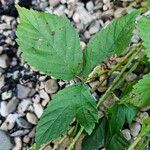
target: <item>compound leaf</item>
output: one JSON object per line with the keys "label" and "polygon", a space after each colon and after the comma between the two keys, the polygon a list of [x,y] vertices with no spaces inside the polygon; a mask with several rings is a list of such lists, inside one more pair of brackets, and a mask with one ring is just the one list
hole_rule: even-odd
{"label": "compound leaf", "polygon": [[52,101],[49,103],[42,116],[37,127],[36,140],[36,144],[39,146],[53,140],[57,138],[66,132],[70,123],[71,123],[74,117],[76,117],[76,118],[79,122],[85,129],[90,135],[95,126],[95,123],[98,122],[98,113],[94,99],[91,95],[89,89],[84,85],[80,83],[78,83],[76,84],[58,92],[57,94],[52,97]]}
{"label": "compound leaf", "polygon": [[87,48],[84,55],[84,59],[83,74],[84,77],[87,77],[88,75],[96,65],[100,63],[105,60],[112,55],[117,54],[119,55],[120,54],[127,48],[130,42],[131,38],[133,34],[132,33],[135,26],[135,19],[136,17],[139,13],[139,11],[134,11],[132,13],[120,18],[120,19],[115,20],[105,28],[99,31],[90,41],[87,46]]}
{"label": "compound leaf", "polygon": [[146,106],[150,106],[150,74],[148,74],[144,76],[143,79],[139,80],[137,84],[135,84],[133,88],[134,88],[133,93],[135,94],[135,98],[133,98],[133,103],[138,106],[142,107]]}
{"label": "compound leaf", "polygon": [[81,72],[82,68],[83,59],[82,52],[80,45],[79,37],[75,30],[67,18],[63,18],[55,15],[41,12],[39,12],[32,10],[28,10],[24,8],[22,8],[18,6],[17,8],[20,16],[20,23],[17,29],[17,38],[18,36],[17,43],[19,44],[20,48],[23,53],[22,56],[27,63],[34,67],[38,70],[43,72],[50,76],[53,76],[57,78],[68,80],[72,79]]}
{"label": "compound leaf", "polygon": [[142,17],[138,23],[137,27],[139,31],[139,35],[143,41],[143,44],[146,49],[145,48],[145,52],[147,56],[149,59],[150,62],[150,46],[149,42],[150,36],[150,17]]}

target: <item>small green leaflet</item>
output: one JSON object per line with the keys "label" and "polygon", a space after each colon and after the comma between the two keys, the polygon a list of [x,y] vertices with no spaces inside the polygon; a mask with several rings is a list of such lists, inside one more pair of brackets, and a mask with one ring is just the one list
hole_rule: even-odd
{"label": "small green leaflet", "polygon": [[124,150],[129,146],[129,142],[126,140],[121,132],[117,132],[119,133],[116,133],[112,136],[110,141],[108,141],[110,142],[105,145],[106,149],[107,150]]}
{"label": "small green leaflet", "polygon": [[48,142],[54,140],[66,132],[68,128],[74,117],[76,117],[76,118],[81,125],[82,126],[83,126],[88,134],[91,134],[95,126],[95,123],[98,122],[98,113],[94,99],[91,94],[89,90],[86,86],[81,83],[78,83],[74,85],[64,89],[58,92],[57,94],[52,97],[52,101],[49,103],[42,116],[37,127],[36,140],[36,144],[39,146]]}
{"label": "small green leaflet", "polygon": [[133,104],[134,104],[141,107],[148,106],[150,106],[150,74],[148,74],[144,76],[143,79],[139,80],[137,84],[135,84],[133,88],[134,88],[133,93],[135,94],[135,98],[133,98]]}
{"label": "small green leaflet", "polygon": [[126,121],[127,121],[130,125],[132,121],[135,117],[138,111],[137,107],[134,106],[130,104],[118,104],[114,105],[111,109],[110,107],[110,110],[108,110],[108,114],[111,115],[109,120],[111,131],[111,133],[112,135],[119,131],[121,129],[122,129],[123,126]]}
{"label": "small green leaflet", "polygon": [[28,10],[24,8],[17,6],[18,11],[20,16],[20,23],[17,29],[17,38],[18,36],[17,43],[19,44],[20,48],[23,53],[22,56],[27,63],[50,76],[53,76],[60,79],[70,80],[72,79],[77,75],[79,75],[82,69],[83,60],[82,51],[80,46],[80,42],[79,37],[75,30],[67,18],[59,17],[55,15],[41,12],[39,12],[32,10]]}
{"label": "small green leaflet", "polygon": [[145,48],[145,52],[147,56],[149,59],[150,62],[150,43],[149,45],[150,41],[150,17],[142,17],[138,23],[137,27],[139,31],[139,35],[143,41],[143,44],[146,49]]}
{"label": "small green leaflet", "polygon": [[136,16],[141,12],[139,11],[134,11],[132,13],[120,18],[120,19],[115,20],[105,28],[99,31],[90,41],[87,46],[87,48],[84,55],[84,59],[83,76],[86,78],[88,75],[96,65],[100,64],[101,62],[106,60],[106,59],[112,55],[116,54],[118,55],[122,53],[128,46],[130,42],[131,38],[133,34],[132,33],[135,26],[135,20]]}
{"label": "small green leaflet", "polygon": [[97,125],[96,123],[96,126],[91,135],[86,135],[82,143],[82,150],[98,150],[101,145],[104,145],[104,141],[107,129],[107,121],[104,117]]}

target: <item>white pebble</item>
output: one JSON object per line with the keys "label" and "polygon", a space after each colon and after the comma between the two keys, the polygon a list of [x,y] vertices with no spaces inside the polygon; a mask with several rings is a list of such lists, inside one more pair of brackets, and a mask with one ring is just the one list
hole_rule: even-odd
{"label": "white pebble", "polygon": [[11,98],[12,96],[12,91],[7,91],[3,93],[2,93],[1,97],[2,95],[2,100],[6,100]]}
{"label": "white pebble", "polygon": [[34,110],[34,111],[37,117],[40,118],[43,113],[43,107],[39,104],[34,104],[36,103],[33,104]]}
{"label": "white pebble", "polygon": [[10,61],[7,55],[5,54],[1,55],[0,56],[0,67],[5,68],[7,68],[9,65]]}
{"label": "white pebble", "polygon": [[129,141],[131,140],[131,136],[130,131],[129,129],[125,129],[123,130],[122,131],[122,132],[125,138]]}
{"label": "white pebble", "polygon": [[32,113],[28,112],[26,115],[26,117],[29,123],[36,125],[38,121],[38,118]]}
{"label": "white pebble", "polygon": [[135,137],[137,136],[141,129],[141,127],[140,123],[134,122],[136,123],[133,123],[129,126],[131,133],[132,136]]}

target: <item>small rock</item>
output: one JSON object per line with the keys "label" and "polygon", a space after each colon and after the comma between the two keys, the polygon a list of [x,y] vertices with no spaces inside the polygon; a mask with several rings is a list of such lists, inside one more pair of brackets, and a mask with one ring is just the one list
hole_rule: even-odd
{"label": "small rock", "polygon": [[84,35],[86,39],[90,39],[91,35],[90,35],[89,31],[85,31],[84,34]]}
{"label": "small rock", "polygon": [[44,10],[47,6],[48,8],[48,2],[40,2],[40,8]]}
{"label": "small rock", "polygon": [[64,15],[65,10],[65,6],[63,5],[58,6],[55,10],[54,13],[55,14],[59,16],[64,16],[65,14]]}
{"label": "small rock", "polygon": [[59,88],[58,85],[57,81],[54,79],[50,79],[46,81],[45,86],[45,91],[50,94],[52,94],[56,92],[57,92],[58,88]]}
{"label": "small rock", "polygon": [[3,68],[7,68],[9,66],[10,62],[10,61],[7,55],[5,54],[1,55],[0,56],[0,67]]}
{"label": "small rock", "polygon": [[9,114],[6,119],[1,126],[0,129],[7,131],[12,129],[14,127],[16,118],[18,115],[16,114]]}
{"label": "small rock", "polygon": [[132,73],[128,75],[126,79],[128,82],[131,82],[137,79],[137,75],[133,73]]}
{"label": "small rock", "polygon": [[86,7],[88,11],[92,11],[94,9],[94,5],[92,1],[88,1],[90,2],[86,3]]}
{"label": "small rock", "polygon": [[30,139],[27,135],[23,137],[23,142],[27,144],[29,143]]}
{"label": "small rock", "polygon": [[118,8],[114,13],[114,17],[117,18],[118,18],[126,14],[126,10],[127,12],[126,8]]}
{"label": "small rock", "polygon": [[38,121],[38,118],[32,113],[28,112],[26,115],[26,117],[29,123],[36,125]]}
{"label": "small rock", "polygon": [[140,123],[134,122],[136,123],[133,123],[129,126],[131,133],[132,136],[135,137],[138,135],[141,129],[141,127]]}
{"label": "small rock", "polygon": [[31,90],[29,87],[24,86],[20,84],[17,84],[17,96],[20,100],[21,99],[27,98]]}
{"label": "small rock", "polygon": [[1,97],[2,95],[2,100],[6,100],[11,98],[12,96],[12,91],[9,91],[2,93]]}
{"label": "small rock", "polygon": [[92,89],[96,88],[97,86],[97,89],[100,85],[100,82],[98,81],[93,81],[95,82],[90,82],[89,84]]}
{"label": "small rock", "polygon": [[73,17],[72,17],[75,24],[78,24],[80,21],[80,16],[76,11],[73,15]]}
{"label": "small rock", "polygon": [[5,117],[9,114],[7,110],[7,102],[3,101],[2,100],[0,107],[0,112],[1,116]]}
{"label": "small rock", "polygon": [[17,125],[22,128],[28,129],[32,127],[33,126],[24,119],[25,118],[18,117],[16,120]]}
{"label": "small rock", "polygon": [[0,131],[0,149],[3,150],[8,150],[12,149],[12,144],[10,138],[6,133],[7,132],[5,132],[1,130]]}
{"label": "small rock", "polygon": [[130,131],[129,129],[125,129],[123,130],[122,131],[122,132],[125,138],[129,141],[131,140],[131,136]]}
{"label": "small rock", "polygon": [[18,104],[19,103],[18,99],[14,98],[13,99],[9,101],[6,107],[7,111],[9,114],[15,111]]}
{"label": "small rock", "polygon": [[39,104],[34,104],[36,103],[33,104],[34,110],[34,111],[37,117],[40,118],[43,113],[43,107]]}
{"label": "small rock", "polygon": [[98,21],[96,21],[92,23],[89,28],[89,32],[90,34],[94,34],[99,31],[100,27],[100,25]]}
{"label": "small rock", "polygon": [[15,137],[14,142],[15,140],[15,145],[12,150],[21,150],[22,148],[22,141],[20,137]]}
{"label": "small rock", "polygon": [[60,2],[60,0],[49,0],[49,2],[50,6],[54,7],[58,5]]}
{"label": "small rock", "polygon": [[49,100],[50,99],[48,95],[44,90],[40,90],[39,93],[39,94],[42,99]]}
{"label": "small rock", "polygon": [[5,82],[4,79],[5,79],[3,75],[1,76],[0,77],[0,89],[4,86]]}
{"label": "small rock", "polygon": [[34,97],[32,99],[33,102],[37,104],[38,103],[40,102],[40,96],[38,94],[34,95]]}
{"label": "small rock", "polygon": [[83,5],[79,5],[77,8],[77,12],[80,16],[80,19],[82,23],[86,25],[90,23],[93,19],[94,21],[94,16],[93,16],[85,9]]}
{"label": "small rock", "polygon": [[10,134],[11,137],[21,136],[25,135],[29,133],[29,130],[25,129],[27,130],[18,130]]}
{"label": "small rock", "polygon": [[26,99],[22,100],[20,104],[18,106],[18,112],[22,114],[25,112],[32,103],[33,102],[29,99]]}

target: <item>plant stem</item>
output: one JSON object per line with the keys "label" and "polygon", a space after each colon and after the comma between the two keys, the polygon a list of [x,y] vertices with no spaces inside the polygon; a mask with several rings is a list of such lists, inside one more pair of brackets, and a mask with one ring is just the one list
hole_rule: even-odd
{"label": "plant stem", "polygon": [[127,150],[134,150],[135,147],[141,139],[141,137],[137,137],[137,138],[131,145]]}
{"label": "plant stem", "polygon": [[140,49],[135,53],[133,54],[127,63],[122,69],[120,73],[115,79],[112,84],[107,90],[104,94],[99,100],[97,104],[97,106],[98,108],[103,101],[104,103],[104,101],[108,96],[109,95],[111,94],[112,90],[113,88],[114,90],[114,86],[118,83],[121,78],[123,74],[130,64],[135,58],[135,57],[139,52],[141,49]]}
{"label": "plant stem", "polygon": [[[142,45],[140,44],[137,45],[131,49],[128,53],[122,60],[123,61],[118,62],[116,66],[115,66],[108,72],[107,76],[110,76],[113,72],[119,68],[129,59],[131,55],[135,53],[137,49],[138,48]],[[101,85],[105,80],[105,77],[102,81],[101,79],[101,82],[97,85],[96,85],[93,90],[94,92],[96,88],[97,90],[97,87]]]}
{"label": "plant stem", "polygon": [[81,127],[79,131],[71,143],[67,149],[68,150],[72,150],[73,149],[75,144],[84,130],[84,127]]}
{"label": "plant stem", "polygon": [[[129,58],[129,61],[127,63],[122,69],[120,73],[115,79],[112,84],[107,90],[104,94],[99,100],[97,104],[97,108],[99,107],[102,102],[104,102],[104,101],[111,93],[113,88],[118,82],[127,68],[130,64],[135,58],[135,57],[141,50],[141,45],[137,45],[137,46],[133,48],[132,52],[130,52],[130,55],[128,52],[128,57],[124,57],[126,58],[124,60],[128,60]],[[76,142],[84,130],[84,127],[81,127],[81,128],[73,140],[70,145],[67,149],[68,150],[72,150]],[[121,66],[124,62],[123,60],[119,65],[117,65],[117,68]],[[110,72],[112,72],[115,70],[113,69],[114,70]],[[138,47],[138,51],[137,49]]]}

